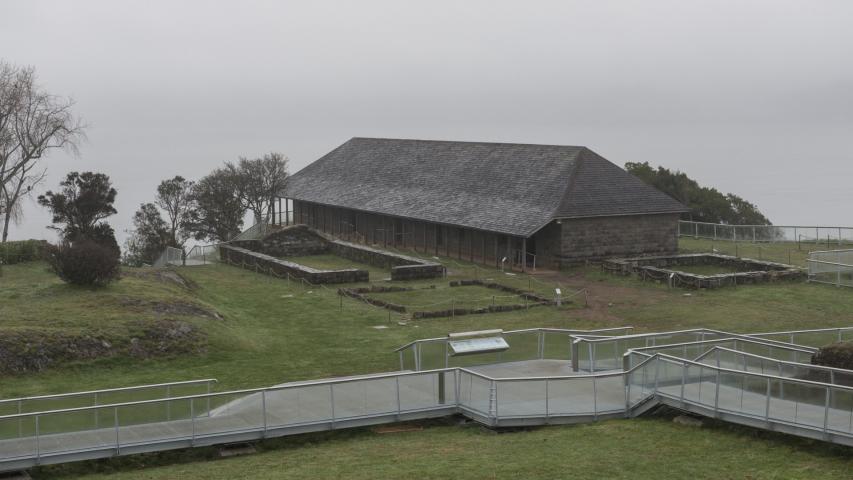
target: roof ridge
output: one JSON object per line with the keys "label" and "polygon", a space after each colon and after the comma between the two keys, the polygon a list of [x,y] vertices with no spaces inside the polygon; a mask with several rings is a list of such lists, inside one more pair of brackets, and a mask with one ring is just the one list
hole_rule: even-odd
{"label": "roof ridge", "polygon": [[375,140],[413,142],[436,143],[470,144],[475,145],[496,145],[519,146],[551,147],[583,149],[588,149],[588,147],[581,145],[548,144],[530,143],[497,142],[481,141],[449,140],[432,139],[410,138],[371,137],[353,137],[349,140]]}

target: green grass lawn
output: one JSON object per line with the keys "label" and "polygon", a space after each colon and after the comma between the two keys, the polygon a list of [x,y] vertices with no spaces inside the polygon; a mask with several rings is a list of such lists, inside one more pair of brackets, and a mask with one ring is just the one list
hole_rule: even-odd
{"label": "green grass lawn", "polygon": [[357,262],[338,256],[330,254],[313,255],[292,257],[282,257],[282,259],[304,265],[312,268],[324,270],[360,269],[369,271],[369,277],[371,282],[383,281],[390,278],[390,269],[386,269],[363,263]]}
{"label": "green grass lawn", "polygon": [[[686,253],[701,253],[714,252],[722,254],[767,261],[770,261],[805,267],[809,251],[827,249],[826,244],[816,245],[812,243],[781,242],[775,243],[764,243],[716,241],[686,237],[679,237],[679,251]],[[830,245],[829,249],[837,248],[839,247]]]}
{"label": "green grass lawn", "polygon": [[406,306],[408,311],[423,311],[446,310],[452,308],[483,308],[492,305],[501,305],[524,304],[524,299],[517,295],[476,285],[451,287],[445,282],[435,284],[435,288],[422,288],[411,291],[372,293],[366,295],[371,298],[375,298],[400,305]]}
{"label": "green grass lawn", "polygon": [[679,271],[692,274],[709,276],[712,275],[733,273],[751,271],[748,269],[741,269],[730,266],[708,264],[710,265],[674,265],[666,268],[670,270]]}
{"label": "green grass lawn", "polygon": [[667,418],[643,418],[631,420],[617,420],[585,425],[547,427],[496,434],[475,426],[462,427],[436,424],[415,432],[380,434],[364,429],[273,440],[262,443],[257,454],[229,459],[218,459],[213,448],[151,456],[145,456],[43,469],[36,478],[50,479],[73,478],[91,480],[107,478],[121,480],[180,479],[228,480],[238,478],[277,479],[497,479],[552,479],[573,478],[682,480],[686,478],[703,479],[848,479],[853,465],[849,449],[773,434],[713,424],[699,428],[674,424]]}
{"label": "green grass lawn", "polygon": [[[452,260],[447,278],[404,283],[415,287],[444,286],[453,279],[482,278],[550,294],[558,281],[565,290],[585,287],[589,292],[589,307],[578,304],[562,309],[543,307],[522,311],[410,322],[403,326],[388,311],[338,296],[334,288],[307,287],[221,264],[177,269],[194,285],[191,290],[137,274],[101,290],[78,289],[62,284],[38,262],[6,267],[0,282],[0,331],[34,326],[75,332],[89,328],[104,328],[119,336],[127,321],[171,317],[172,313],[158,313],[139,301],[127,302],[124,296],[154,302],[183,302],[219,312],[220,318],[178,314],[207,333],[208,350],[203,354],[141,359],[120,357],[74,363],[26,375],[0,377],[0,397],[11,397],[211,377],[220,379],[217,390],[264,386],[287,381],[385,371],[398,368],[393,349],[413,339],[442,336],[449,332],[496,328],[510,329],[535,327],[600,328],[633,325],[638,332],[706,327],[745,332],[853,325],[853,291],[820,285],[787,283],[690,292],[602,273],[594,266],[564,271],[559,279],[505,273]],[[258,478],[510,478],[557,478],[579,474],[610,478],[848,478],[853,450],[725,425],[699,429],[678,426],[663,418],[606,422],[593,425],[547,428],[495,435],[473,428],[434,426],[420,432],[380,435],[362,429],[263,442],[260,455],[209,462],[213,450],[205,449],[38,469],[37,478],[100,478],[108,473],[116,478],[238,478],[250,474]],[[454,287],[461,293],[471,287]]]}

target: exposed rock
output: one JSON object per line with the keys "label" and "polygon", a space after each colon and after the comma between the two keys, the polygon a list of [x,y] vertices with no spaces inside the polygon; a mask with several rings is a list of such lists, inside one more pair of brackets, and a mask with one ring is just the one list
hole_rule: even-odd
{"label": "exposed rock", "polygon": [[175,320],[159,320],[155,321],[139,321],[127,325],[131,331],[131,337],[116,336],[101,332],[82,332],[74,334],[39,329],[5,330],[0,331],[0,374],[20,374],[40,371],[70,362],[100,359],[126,355],[141,358],[182,354],[197,354],[206,351],[207,339],[205,334],[189,323]]}

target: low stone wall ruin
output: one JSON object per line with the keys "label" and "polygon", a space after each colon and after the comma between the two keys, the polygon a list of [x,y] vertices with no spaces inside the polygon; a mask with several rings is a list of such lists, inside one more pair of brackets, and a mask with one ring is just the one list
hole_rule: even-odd
{"label": "low stone wall ruin", "polygon": [[426,261],[421,259],[365,246],[339,240],[332,240],[329,245],[332,253],[341,257],[382,268],[390,268],[392,281],[402,280],[425,279],[443,277],[445,273],[445,267],[438,263]]}
{"label": "low stone wall ruin", "polygon": [[[711,253],[610,259],[603,261],[601,267],[603,271],[624,276],[636,275],[640,280],[665,282],[672,286],[696,289],[705,288],[718,288],[723,286],[804,280],[808,276],[803,269],[791,265]],[[703,275],[680,271],[678,266],[717,265],[745,271],[710,275]]]}
{"label": "low stone wall ruin", "polygon": [[366,282],[369,278],[368,271],[358,269],[324,270],[315,269],[304,265],[280,259],[269,255],[230,245],[222,244],[220,248],[220,256],[223,262],[250,269],[255,269],[261,272],[284,278],[304,279],[313,284],[332,284]]}

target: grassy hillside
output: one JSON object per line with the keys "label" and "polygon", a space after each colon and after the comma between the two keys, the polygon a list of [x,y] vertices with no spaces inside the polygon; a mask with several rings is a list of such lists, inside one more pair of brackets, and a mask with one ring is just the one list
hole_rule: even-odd
{"label": "grassy hillside", "polygon": [[[398,325],[398,316],[351,299],[341,299],[333,289],[306,286],[223,265],[179,268],[180,277],[164,278],[150,270],[133,270],[125,279],[103,290],[78,289],[59,283],[40,263],[7,267],[0,282],[0,331],[33,328],[72,333],[94,330],[120,338],[133,334],[126,326],[169,319],[190,323],[205,335],[205,351],[139,358],[123,355],[56,366],[35,374],[2,376],[2,397],[210,377],[219,378],[218,390],[261,386],[293,380],[392,370],[398,367],[393,349],[411,340],[471,329],[545,327],[584,328],[634,325],[639,332],[704,326],[743,332],[853,325],[853,291],[809,284],[758,285],[704,292],[690,292],[603,274],[595,266],[531,278],[452,263],[448,279],[414,282],[418,287],[476,276],[518,286],[530,285],[544,294],[559,282],[565,291],[583,287],[589,290],[589,306],[539,307],[524,311],[428,320]],[[566,472],[593,471],[606,478],[639,477],[682,478],[688,475],[703,478],[843,478],[851,465],[851,450],[724,425],[695,429],[675,425],[663,418],[573,427],[558,427],[495,435],[473,428],[433,425],[421,432],[381,435],[362,430],[263,442],[261,455],[211,462],[211,449],[44,468],[37,472],[39,478],[72,478],[98,470],[124,478],[236,478],[250,471],[259,478],[372,478],[394,476],[402,478],[558,478]],[[177,310],[160,305],[183,305]]]}

